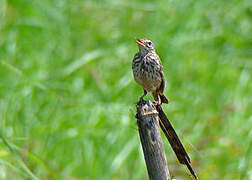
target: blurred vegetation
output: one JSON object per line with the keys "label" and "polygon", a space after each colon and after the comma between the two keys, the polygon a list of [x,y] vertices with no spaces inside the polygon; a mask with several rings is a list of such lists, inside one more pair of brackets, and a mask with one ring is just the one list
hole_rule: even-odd
{"label": "blurred vegetation", "polygon": [[[147,172],[142,153],[135,118],[135,105],[143,90],[134,82],[131,70],[131,61],[137,50],[135,37],[144,37],[152,39],[163,62],[167,85],[165,92],[170,101],[164,108],[191,157],[193,166],[196,170],[200,179],[252,179],[252,34],[252,0],[206,1],[182,0],[138,1],[86,0],[82,1],[56,0],[0,0],[0,179],[143,179],[147,179]],[[188,170],[179,164],[167,141],[163,139],[171,174],[177,179],[190,179]],[[145,99],[153,99],[149,94]]]}

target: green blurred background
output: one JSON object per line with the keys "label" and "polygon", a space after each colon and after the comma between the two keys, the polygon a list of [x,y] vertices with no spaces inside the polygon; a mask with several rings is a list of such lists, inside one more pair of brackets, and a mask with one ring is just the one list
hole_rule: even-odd
{"label": "green blurred background", "polygon": [[[135,105],[143,90],[135,83],[131,70],[131,61],[137,50],[134,38],[141,37],[152,39],[163,62],[166,81],[165,93],[171,102],[163,107],[189,153],[194,167],[200,179],[252,179],[252,26],[252,0],[231,0],[227,1],[163,0],[158,1],[88,0],[0,0],[0,179],[61,179],[65,180],[86,179],[147,179],[147,172],[143,157],[135,117]],[[163,139],[171,174],[178,179],[190,179],[189,173],[185,167],[179,164],[167,140]],[[145,99],[153,99],[149,94]]]}

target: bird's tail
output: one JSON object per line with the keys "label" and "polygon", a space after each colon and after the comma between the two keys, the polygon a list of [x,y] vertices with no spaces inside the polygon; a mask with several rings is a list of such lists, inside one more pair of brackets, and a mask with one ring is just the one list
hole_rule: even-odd
{"label": "bird's tail", "polygon": [[168,100],[165,96],[164,94],[160,94],[160,98],[162,103],[168,104]]}

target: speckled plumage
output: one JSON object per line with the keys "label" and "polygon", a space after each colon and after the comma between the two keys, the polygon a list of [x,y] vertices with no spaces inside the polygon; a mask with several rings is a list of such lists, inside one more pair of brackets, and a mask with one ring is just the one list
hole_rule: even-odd
{"label": "speckled plumage", "polygon": [[167,103],[169,103],[167,99],[163,94],[165,83],[162,64],[158,55],[156,54],[153,43],[150,40],[146,39],[137,39],[137,43],[139,47],[139,52],[135,54],[134,59],[133,57],[132,68],[134,77],[136,81],[144,90],[144,95],[140,98],[142,98],[148,93],[146,92],[151,92],[155,100],[158,104]]}

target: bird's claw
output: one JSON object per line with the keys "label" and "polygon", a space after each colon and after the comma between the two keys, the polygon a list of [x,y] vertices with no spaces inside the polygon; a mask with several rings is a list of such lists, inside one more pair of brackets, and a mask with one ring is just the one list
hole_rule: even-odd
{"label": "bird's claw", "polygon": [[162,102],[154,101],[153,104],[155,106],[161,106],[162,104]]}

